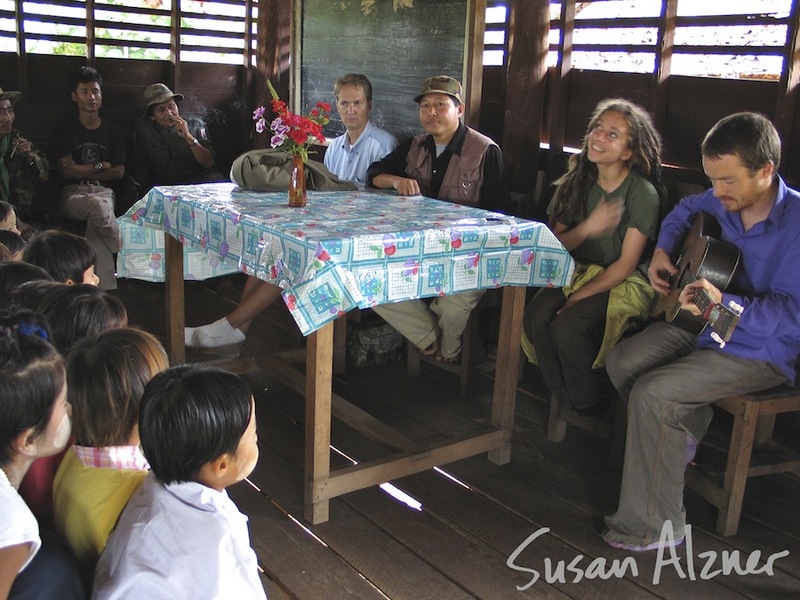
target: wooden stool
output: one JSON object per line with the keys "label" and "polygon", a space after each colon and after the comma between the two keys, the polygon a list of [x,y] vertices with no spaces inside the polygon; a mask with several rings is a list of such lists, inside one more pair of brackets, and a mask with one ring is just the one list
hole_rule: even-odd
{"label": "wooden stool", "polygon": [[[800,455],[780,446],[772,440],[776,414],[800,411],[800,387],[784,385],[764,391],[724,398],[713,403],[719,408],[733,415],[734,420],[723,481],[720,486],[718,474],[702,474],[697,466],[689,465],[686,474],[686,487],[719,508],[716,531],[724,536],[736,535],[738,529],[747,477],[800,470]],[[757,460],[751,461],[754,448],[758,451],[756,455]]]}

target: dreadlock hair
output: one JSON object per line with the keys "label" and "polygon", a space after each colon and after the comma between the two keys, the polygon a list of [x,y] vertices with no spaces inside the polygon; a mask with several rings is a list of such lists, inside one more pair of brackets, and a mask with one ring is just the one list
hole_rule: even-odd
{"label": "dreadlock hair", "polygon": [[554,183],[557,187],[554,194],[553,209],[550,219],[551,226],[558,222],[569,223],[582,221],[586,216],[586,198],[591,187],[598,180],[598,167],[588,159],[588,142],[589,134],[595,127],[601,116],[608,111],[618,112],[628,123],[629,148],[632,154],[626,165],[648,180],[656,189],[660,200],[659,223],[667,211],[667,194],[661,178],[661,137],[654,125],[650,116],[645,109],[625,99],[614,98],[602,100],[597,105],[589,121],[580,152],[570,157],[567,172]]}

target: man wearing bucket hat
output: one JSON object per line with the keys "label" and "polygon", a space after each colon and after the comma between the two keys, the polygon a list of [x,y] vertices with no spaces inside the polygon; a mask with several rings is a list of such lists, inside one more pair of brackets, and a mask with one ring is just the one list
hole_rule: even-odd
{"label": "man wearing bucket hat", "polygon": [[22,95],[17,91],[5,91],[0,87],[0,154],[3,158],[0,162],[0,200],[8,201],[15,206],[18,218],[28,218],[33,202],[33,182],[37,179],[46,182],[49,172],[49,164],[44,154],[18,130],[13,127],[15,119],[14,106]]}
{"label": "man wearing bucket hat", "polygon": [[125,135],[120,128],[99,115],[102,104],[102,77],[95,68],[83,66],[79,70],[73,79],[72,98],[79,113],[64,128],[56,143],[59,173],[66,183],[61,193],[61,211],[68,218],[86,221],[85,237],[94,248],[97,256],[96,273],[100,279],[99,287],[106,290],[117,288],[114,256],[121,248],[121,237],[114,210],[115,194],[113,186],[124,178],[126,161]]}
{"label": "man wearing bucket hat", "polygon": [[[508,188],[504,178],[502,154],[497,144],[487,137],[461,123],[464,110],[461,82],[451,77],[440,75],[426,79],[414,99],[419,105],[420,122],[426,133],[418,135],[402,144],[386,157],[370,166],[367,177],[369,186],[394,189],[404,195],[423,195],[456,203],[477,206],[490,210],[506,211],[510,204]],[[480,290],[435,298],[430,306],[418,299],[375,306],[373,310],[426,354],[448,362],[455,361],[460,353],[462,335],[470,314],[484,292]]]}
{"label": "man wearing bucket hat", "polygon": [[144,190],[159,184],[195,183],[226,180],[224,176],[214,171],[215,154],[210,142],[205,125],[199,118],[182,118],[177,104],[185,98],[182,94],[174,93],[164,83],[154,83],[144,90],[145,114],[135,125],[135,138],[134,177]]}

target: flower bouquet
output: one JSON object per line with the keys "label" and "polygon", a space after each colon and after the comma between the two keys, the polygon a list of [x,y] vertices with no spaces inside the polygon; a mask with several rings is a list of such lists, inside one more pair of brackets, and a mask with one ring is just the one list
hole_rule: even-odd
{"label": "flower bouquet", "polygon": [[271,82],[267,79],[267,85],[272,97],[271,106],[276,116],[269,124],[265,118],[266,107],[260,106],[253,112],[256,132],[262,133],[268,129],[273,133],[269,143],[273,149],[283,150],[292,156],[292,169],[289,186],[289,207],[302,207],[306,205],[305,163],[308,159],[310,145],[317,143],[324,143],[325,139],[322,127],[328,123],[331,108],[329,103],[318,102],[307,116],[295,114],[289,111],[285,102],[281,100]]}
{"label": "flower bouquet", "polygon": [[276,117],[269,124],[265,118],[266,107],[260,106],[254,111],[253,116],[256,131],[261,134],[268,129],[273,133],[270,142],[271,147],[281,149],[293,155],[300,155],[304,162],[308,160],[309,148],[311,144],[325,143],[325,137],[322,128],[329,123],[331,107],[329,103],[317,102],[316,106],[306,116],[295,114],[289,111],[284,101],[280,99],[271,82],[267,79],[267,85],[272,97],[271,105]]}

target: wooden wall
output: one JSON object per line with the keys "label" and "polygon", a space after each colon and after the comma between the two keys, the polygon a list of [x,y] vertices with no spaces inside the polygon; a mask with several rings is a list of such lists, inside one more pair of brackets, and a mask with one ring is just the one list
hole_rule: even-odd
{"label": "wooden wall", "polygon": [[[777,116],[779,85],[777,81],[731,80],[710,78],[673,76],[668,79],[663,90],[663,111],[656,112],[656,81],[652,75],[592,71],[570,70],[562,81],[557,82],[555,72],[551,69],[548,74],[540,140],[529,134],[527,149],[514,156],[504,144],[504,132],[507,136],[508,126],[503,126],[502,115],[512,110],[504,96],[504,90],[514,85],[509,81],[503,82],[505,74],[500,68],[485,69],[480,129],[500,143],[508,164],[523,162],[528,169],[541,171],[546,179],[543,184],[544,196],[538,199],[518,181],[511,181],[511,189],[527,194],[528,204],[522,207],[523,216],[541,218],[548,198],[549,184],[564,171],[568,155],[560,149],[580,147],[588,119],[598,101],[610,97],[622,97],[640,104],[656,115],[656,125],[665,142],[662,155],[666,178],[705,185],[707,181],[702,171],[699,148],[704,135],[716,121],[729,114],[741,111],[762,112],[777,125],[783,141],[785,158],[780,168],[781,175],[794,186],[800,185],[800,141],[795,133],[800,125],[800,110],[785,124]],[[538,160],[533,160],[540,142],[550,145],[554,150],[538,153]],[[560,104],[555,107],[554,90],[560,83]]]}
{"label": "wooden wall", "polygon": [[[700,167],[699,144],[706,131],[722,116],[741,110],[760,111],[776,122],[786,150],[780,171],[792,185],[800,185],[800,103],[796,102],[798,69],[790,67],[782,81],[732,80],[671,76],[658,80],[655,75],[554,69],[540,70],[547,47],[544,33],[549,26],[549,14],[545,0],[510,0],[508,67],[484,67],[480,79],[477,127],[500,143],[509,169],[510,188],[518,194],[522,216],[541,217],[550,183],[565,169],[564,147],[578,147],[589,116],[598,100],[619,95],[640,103],[654,114],[665,143],[663,157],[672,178],[695,183],[706,183]],[[253,136],[250,116],[254,105],[266,102],[265,76],[275,82],[281,95],[289,100],[292,91],[291,64],[295,59],[297,28],[292,26],[298,0],[259,0],[257,67],[181,63],[178,67],[167,61],[97,59],[96,65],[105,78],[103,114],[130,133],[143,108],[142,92],[148,84],[159,81],[186,95],[181,111],[206,117],[219,159],[219,168],[225,173],[233,159],[244,150],[265,145],[264,136]],[[4,89],[19,89],[24,95],[17,112],[18,126],[47,152],[52,148],[52,135],[58,123],[75,114],[69,93],[69,78],[85,60],[79,57],[4,54],[0,54],[1,84]],[[549,144],[551,151],[539,150],[542,143]]]}
{"label": "wooden wall", "polygon": [[[144,112],[143,90],[152,83],[163,82],[176,92],[184,93],[185,99],[181,104],[181,114],[193,114],[205,118],[218,157],[217,168],[223,173],[227,173],[234,158],[250,147],[252,101],[244,98],[246,86],[244,68],[239,66],[182,63],[179,84],[175,82],[174,69],[168,61],[97,59],[95,66],[104,78],[102,115],[126,131],[130,161],[134,123]],[[4,75],[0,84],[3,88],[23,91],[23,96],[17,105],[15,125],[50,157],[51,167],[55,166],[54,141],[62,123],[76,115],[75,106],[71,99],[71,80],[78,68],[86,64],[86,60],[80,57],[37,55],[27,55],[23,66],[16,55],[0,53],[0,69]],[[52,196],[58,188],[57,176],[53,167],[53,182],[48,186],[50,195],[43,204],[53,208],[55,200]]]}

